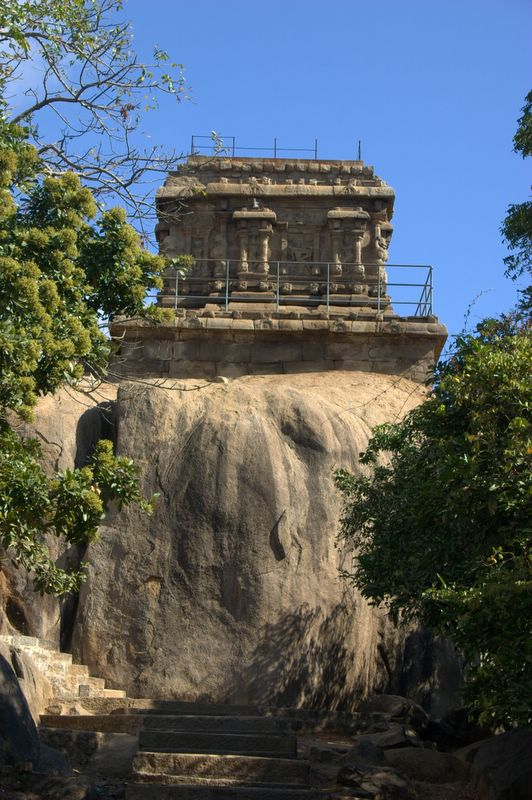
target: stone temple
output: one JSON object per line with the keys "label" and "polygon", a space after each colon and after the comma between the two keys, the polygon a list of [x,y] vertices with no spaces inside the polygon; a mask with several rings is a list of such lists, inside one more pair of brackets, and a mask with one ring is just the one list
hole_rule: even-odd
{"label": "stone temple", "polygon": [[[387,259],[394,200],[394,191],[360,162],[291,161],[284,159],[211,159],[205,156],[193,156],[178,174],[171,175],[158,194],[159,227],[158,234],[162,252],[170,256],[189,252],[198,262],[194,277],[212,280],[201,285],[212,298],[224,295],[226,274],[230,277],[231,304],[242,298],[265,302],[276,295],[278,272],[282,304],[304,302],[305,307],[320,308],[326,303],[328,279],[330,300],[337,306],[377,310],[380,287],[382,310],[388,306],[384,268]],[[171,302],[175,286],[169,273],[163,303]],[[175,217],[183,203],[192,213]]]}
{"label": "stone temple", "polygon": [[[447,332],[432,314],[431,267],[421,280],[410,268],[387,270],[395,192],[362,161],[192,156],[175,172],[170,174],[157,195],[157,235],[161,253],[170,260],[158,304],[175,310],[175,321],[155,328],[131,322],[115,324],[114,332],[136,346],[122,349],[121,374],[143,374],[163,378],[196,377],[234,377],[247,374],[349,369],[404,374],[422,382],[430,363],[437,359]],[[410,286],[408,301],[394,307],[394,285],[402,298],[405,285]]]}

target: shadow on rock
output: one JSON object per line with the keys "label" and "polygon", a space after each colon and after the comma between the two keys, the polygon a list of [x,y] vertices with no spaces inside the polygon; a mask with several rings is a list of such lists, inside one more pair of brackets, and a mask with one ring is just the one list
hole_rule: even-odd
{"label": "shadow on rock", "polygon": [[[226,701],[230,702],[236,695],[246,691],[248,698],[254,702],[284,707],[303,706],[307,708],[352,709],[366,687],[363,680],[353,681],[351,677],[354,653],[349,647],[348,633],[352,626],[352,610],[339,603],[326,617],[320,608],[311,608],[303,604],[293,613],[286,614],[276,622],[265,625],[262,631],[261,641],[257,646],[247,667],[235,680],[235,685],[227,694]],[[360,653],[359,658],[363,661],[367,656]]]}

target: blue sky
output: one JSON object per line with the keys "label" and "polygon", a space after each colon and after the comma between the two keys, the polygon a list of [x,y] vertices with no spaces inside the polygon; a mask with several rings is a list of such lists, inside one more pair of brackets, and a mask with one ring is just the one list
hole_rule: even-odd
{"label": "blue sky", "polygon": [[467,306],[482,292],[472,311],[471,321],[508,308],[515,300],[515,284],[504,278],[502,260],[506,252],[498,230],[509,203],[527,199],[531,167],[512,151],[512,139],[525,95],[531,88],[532,3],[527,0],[334,0],[329,3],[312,0],[236,0],[192,2],[129,0],[124,11],[132,21],[136,47],[145,57],[154,44],[166,49],[175,60],[184,64],[193,99],[180,105],[166,102],[146,121],[154,140],[187,153],[192,134],[207,134],[212,130],[235,136],[242,145],[269,146],[275,136],[283,146],[311,147],[317,137],[321,158],[356,158],[357,139],[362,139],[362,157],[396,190],[395,230],[390,253],[392,263],[433,263],[435,270],[435,311],[453,334],[462,328]]}

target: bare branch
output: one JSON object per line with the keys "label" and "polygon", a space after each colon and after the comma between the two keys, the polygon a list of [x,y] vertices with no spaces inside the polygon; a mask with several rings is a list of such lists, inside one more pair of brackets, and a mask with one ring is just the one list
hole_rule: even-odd
{"label": "bare branch", "polygon": [[179,102],[186,92],[180,65],[169,64],[166,53],[156,50],[154,60],[142,62],[133,51],[129,24],[119,17],[120,3],[115,0],[101,0],[86,3],[81,13],[79,4],[65,0],[61,4],[51,0],[24,6],[24,14],[18,14],[17,0],[8,0],[5,11],[0,11],[0,92],[9,109],[13,97],[20,101],[20,93],[8,98],[7,88],[21,77],[30,61],[43,64],[43,74],[38,86],[29,89],[24,93],[30,102],[23,109],[12,107],[10,122],[29,124],[31,135],[48,172],[56,175],[68,170],[75,172],[88,183],[99,200],[117,200],[125,205],[134,222],[142,227],[141,216],[149,213],[150,225],[154,215],[153,203],[148,201],[148,184],[152,176],[168,172],[184,155],[175,151],[165,152],[156,147],[144,148],[141,144],[141,122],[143,110],[156,107],[158,96],[171,95]]}

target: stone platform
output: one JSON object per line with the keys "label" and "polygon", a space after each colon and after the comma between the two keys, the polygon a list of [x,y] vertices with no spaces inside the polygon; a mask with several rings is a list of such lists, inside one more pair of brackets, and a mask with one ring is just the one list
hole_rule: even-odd
{"label": "stone platform", "polygon": [[178,310],[173,320],[158,324],[139,319],[116,321],[111,328],[112,334],[120,343],[120,348],[111,370],[114,377],[187,378],[223,379],[251,375],[346,370],[399,375],[424,383],[431,366],[438,358],[447,336],[446,328],[433,317],[402,318],[384,314],[380,320],[367,314],[362,320],[356,312],[345,315],[308,310],[274,313],[248,308],[244,311],[223,312],[207,305],[203,310]]}

